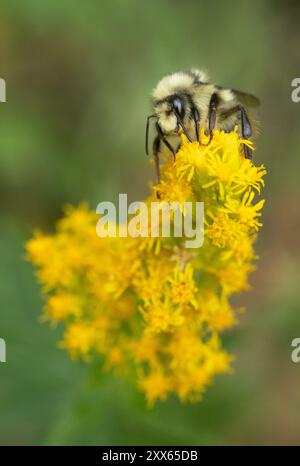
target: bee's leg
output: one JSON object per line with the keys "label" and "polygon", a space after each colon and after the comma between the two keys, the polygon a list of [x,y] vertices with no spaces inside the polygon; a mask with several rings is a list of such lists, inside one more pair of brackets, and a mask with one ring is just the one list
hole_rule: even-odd
{"label": "bee's leg", "polygon": [[154,140],[153,145],[153,154],[155,163],[155,167],[157,179],[157,184],[160,184],[160,172],[159,157],[158,153],[159,154],[161,144],[161,140],[159,135],[157,135]]}
{"label": "bee's leg", "polygon": [[180,149],[182,144],[180,143],[182,142],[179,142],[176,149],[176,154]]}
{"label": "bee's leg", "polygon": [[[241,122],[241,130],[243,139],[247,140],[251,137],[252,133],[251,123],[250,122],[246,111],[243,106],[239,106]],[[252,160],[252,149],[245,144],[243,146],[245,158]]]}
{"label": "bee's leg", "polygon": [[[153,154],[155,162],[155,166],[157,178],[157,184],[160,184],[160,173],[159,154],[161,147],[161,142],[163,142],[173,155],[175,161],[176,153],[175,151],[171,145],[167,140],[164,135],[160,127],[157,122],[156,127],[158,133],[154,140],[153,145]],[[157,197],[159,200],[160,196],[159,191],[157,191]]]}
{"label": "bee's leg", "polygon": [[210,143],[213,136],[213,129],[215,128],[216,118],[217,108],[219,100],[218,94],[217,93],[213,93],[210,100],[209,106],[208,117],[209,131],[210,137],[209,141]]}
{"label": "bee's leg", "polygon": [[[251,124],[248,117],[247,113],[243,106],[239,105],[235,105],[234,107],[228,109],[220,114],[220,119],[223,125],[226,121],[226,119],[231,117],[235,114],[239,113],[240,117],[241,132],[242,138],[248,140],[252,135],[252,131]],[[243,147],[245,158],[252,159],[252,150],[245,144],[243,144]],[[234,124],[232,128],[233,130]]]}
{"label": "bee's leg", "polygon": [[157,128],[158,135],[161,141],[163,141],[163,142],[172,154],[175,161],[176,154],[175,150],[173,148],[170,143],[169,143],[165,137],[163,132],[162,131],[160,127],[157,122],[156,126],[156,130]]}
{"label": "bee's leg", "polygon": [[192,115],[195,125],[195,130],[197,141],[200,142],[199,126],[200,120],[200,115],[198,110],[194,107],[192,109]]}
{"label": "bee's leg", "polygon": [[[155,168],[157,180],[157,184],[159,185],[160,183],[160,170],[159,157],[159,153],[161,145],[161,139],[159,135],[157,135],[154,140],[153,143],[153,153],[155,164]],[[159,191],[156,191],[157,200],[158,199],[160,199],[160,195]]]}

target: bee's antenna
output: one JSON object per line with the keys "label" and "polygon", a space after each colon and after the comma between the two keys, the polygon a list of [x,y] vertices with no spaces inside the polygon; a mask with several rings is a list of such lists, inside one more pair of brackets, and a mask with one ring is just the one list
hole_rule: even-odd
{"label": "bee's antenna", "polygon": [[147,117],[146,127],[145,142],[145,150],[147,155],[149,155],[149,149],[148,145],[149,139],[149,127],[150,119],[158,116],[156,114],[152,114]]}
{"label": "bee's antenna", "polygon": [[185,135],[189,141],[190,142],[192,142],[192,140],[185,127],[179,114],[175,110],[175,114],[177,119],[178,124],[182,129]]}

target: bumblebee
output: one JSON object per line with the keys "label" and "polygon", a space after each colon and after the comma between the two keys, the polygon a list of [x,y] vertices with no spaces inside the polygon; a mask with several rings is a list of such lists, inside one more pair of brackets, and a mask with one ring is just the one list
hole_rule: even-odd
{"label": "bumblebee", "polygon": [[[147,117],[145,142],[147,155],[149,152],[149,125],[152,118],[156,120],[155,124],[156,134],[153,144],[153,154],[155,162],[158,183],[160,182],[159,161],[159,155],[163,149],[162,145],[175,156],[180,146],[180,134],[184,134],[191,143],[194,139],[200,142],[200,129],[203,128],[210,137],[209,142],[212,138],[214,129],[230,132],[237,126],[240,136],[244,139],[250,139],[252,135],[252,126],[246,108],[251,107],[257,107],[260,103],[259,99],[253,95],[235,89],[227,88],[211,83],[205,72],[195,69],[187,71],[177,72],[163,77],[152,92],[154,113]],[[243,150],[246,158],[252,159],[252,150],[244,143]]]}

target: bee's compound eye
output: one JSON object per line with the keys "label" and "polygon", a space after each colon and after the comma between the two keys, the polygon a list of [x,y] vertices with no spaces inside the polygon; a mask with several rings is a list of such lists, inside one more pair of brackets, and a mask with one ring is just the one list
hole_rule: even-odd
{"label": "bee's compound eye", "polygon": [[182,102],[180,98],[175,98],[173,101],[173,106],[176,113],[179,114],[180,117],[183,117],[183,106]]}

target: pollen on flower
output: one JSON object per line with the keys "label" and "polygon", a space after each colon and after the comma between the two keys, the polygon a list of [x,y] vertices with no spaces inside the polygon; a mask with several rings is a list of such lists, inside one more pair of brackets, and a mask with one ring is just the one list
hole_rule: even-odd
{"label": "pollen on flower", "polygon": [[169,282],[171,285],[171,298],[173,303],[181,305],[190,304],[197,308],[197,301],[195,297],[197,292],[197,288],[193,276],[193,267],[189,263],[182,272],[178,266],[174,273],[174,277],[169,278]]}
{"label": "pollen on flower", "polygon": [[169,295],[164,299],[153,299],[152,302],[143,308],[140,309],[146,323],[148,332],[160,333],[169,332],[173,330],[174,328],[182,325],[184,320],[184,316],[182,315],[181,308],[174,306],[175,303],[170,300]]}
{"label": "pollen on flower", "polygon": [[[254,249],[254,243],[261,224],[261,212],[264,201],[258,199],[264,184],[265,168],[243,157],[242,143],[252,144],[240,139],[236,131],[229,133],[214,131],[212,142],[202,130],[200,142],[189,143],[184,135],[175,161],[171,155],[161,167],[161,182],[153,190],[146,202],[180,202],[184,216],[184,202],[204,202],[205,221],[204,242],[201,248],[185,249],[185,237],[154,238],[148,237],[111,237],[99,238],[96,234],[97,215],[84,204],[77,207],[68,206],[53,235],[37,232],[27,244],[27,257],[35,265],[46,301],[43,316],[55,324],[59,323],[65,326],[64,335],[60,347],[65,348],[72,358],[97,359],[103,361],[103,370],[115,371],[134,379],[139,389],[144,393],[149,406],[175,393],[181,401],[195,401],[201,397],[216,375],[230,372],[233,358],[222,346],[221,333],[236,325],[241,309],[231,305],[231,295],[249,289],[248,279],[257,258]],[[161,196],[158,201],[156,194],[157,190]]]}

